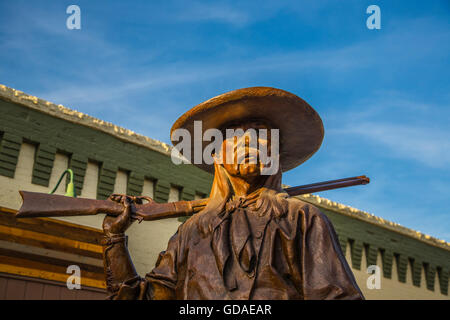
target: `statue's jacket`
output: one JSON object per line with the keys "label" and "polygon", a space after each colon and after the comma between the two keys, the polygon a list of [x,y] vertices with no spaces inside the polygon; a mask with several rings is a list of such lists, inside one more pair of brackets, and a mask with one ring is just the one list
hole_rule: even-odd
{"label": "statue's jacket", "polygon": [[267,195],[276,201],[279,207],[275,207],[269,200],[264,208],[253,211],[254,203],[246,203],[246,199],[233,199],[220,214],[213,213],[197,214],[188,219],[171,238],[166,251],[161,252],[154,269],[140,280],[122,284],[114,299],[276,299],[364,299],[360,290],[341,250],[336,233],[329,219],[315,206],[279,193]]}

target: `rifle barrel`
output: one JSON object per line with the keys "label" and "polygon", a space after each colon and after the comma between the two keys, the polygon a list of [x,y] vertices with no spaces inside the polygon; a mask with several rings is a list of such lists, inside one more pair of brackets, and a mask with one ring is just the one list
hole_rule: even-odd
{"label": "rifle barrel", "polygon": [[322,182],[305,185],[283,189],[291,196],[294,196],[304,194],[340,188],[358,185],[364,185],[369,183],[370,179],[364,175],[360,176],[335,180],[333,180]]}

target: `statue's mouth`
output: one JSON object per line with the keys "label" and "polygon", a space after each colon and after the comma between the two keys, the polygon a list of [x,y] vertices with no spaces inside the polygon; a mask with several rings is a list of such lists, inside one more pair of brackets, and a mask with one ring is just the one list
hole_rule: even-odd
{"label": "statue's mouth", "polygon": [[251,161],[255,163],[257,163],[258,157],[258,150],[253,148],[248,148],[244,151],[245,150],[240,150],[240,152],[238,152],[237,160],[237,164],[241,164],[248,163]]}

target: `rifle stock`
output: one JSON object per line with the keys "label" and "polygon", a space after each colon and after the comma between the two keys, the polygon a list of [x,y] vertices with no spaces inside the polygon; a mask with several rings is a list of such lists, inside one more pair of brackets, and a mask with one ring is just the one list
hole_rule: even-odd
{"label": "rifle stock", "polygon": [[[20,209],[15,216],[19,218],[50,217],[95,215],[101,213],[116,216],[123,212],[123,206],[116,202],[109,200],[101,200],[81,198],[74,198],[65,196],[34,192],[23,191],[19,191],[23,199],[23,203]],[[136,204],[136,216],[146,221],[192,215],[194,213],[202,210],[207,203],[208,199],[201,199],[197,200],[172,202],[170,203],[161,203],[151,202],[144,204]],[[315,192],[357,185],[366,184],[370,182],[369,178],[365,176],[355,177],[328,181],[283,189],[291,196],[293,196]]]}
{"label": "rifle stock", "polygon": [[[101,200],[81,198],[74,198],[60,195],[23,191],[19,191],[23,200],[23,204],[15,216],[19,218],[51,217],[95,215],[101,213],[116,216],[123,212],[123,206],[116,202],[109,200]],[[163,203],[150,202],[145,204],[136,204],[136,216],[142,217],[145,220],[154,220],[187,215],[193,213],[192,202],[184,201],[177,201],[179,202]],[[197,199],[194,203],[200,203]]]}

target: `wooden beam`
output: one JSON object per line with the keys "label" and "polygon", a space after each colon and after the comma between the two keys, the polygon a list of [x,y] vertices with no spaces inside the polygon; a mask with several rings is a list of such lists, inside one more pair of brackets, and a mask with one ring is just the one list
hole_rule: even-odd
{"label": "wooden beam", "polygon": [[[43,263],[20,258],[17,258],[0,255],[0,272],[1,272],[23,276],[51,280],[65,283],[70,275],[66,273],[66,267]],[[81,270],[81,285],[99,288],[106,288],[106,285],[104,275],[87,271]]]}
{"label": "wooden beam", "polygon": [[0,240],[2,240],[24,244],[49,249],[67,251],[78,254],[91,257],[102,259],[102,246],[93,244],[51,235],[43,233],[12,227],[0,225]]}
{"label": "wooden beam", "polygon": [[0,225],[12,227],[39,232],[51,235],[94,244],[99,244],[103,235],[102,230],[80,225],[49,218],[28,218],[16,219],[15,216],[16,210],[0,207]]}

